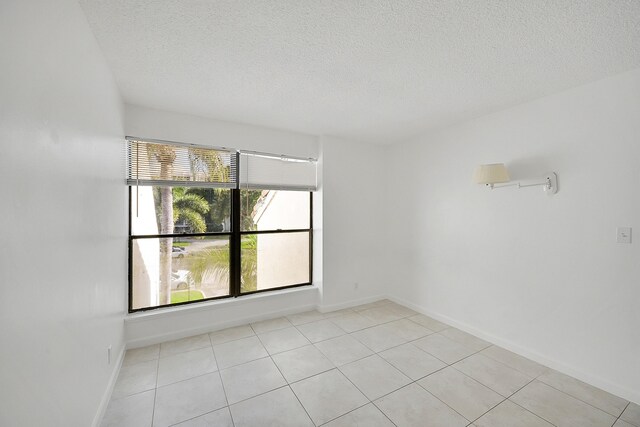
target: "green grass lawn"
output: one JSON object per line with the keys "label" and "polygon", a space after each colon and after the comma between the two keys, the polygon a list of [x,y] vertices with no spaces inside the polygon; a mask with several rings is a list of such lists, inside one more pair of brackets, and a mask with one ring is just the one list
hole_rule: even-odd
{"label": "green grass lawn", "polygon": [[204,299],[204,296],[202,292],[198,290],[180,290],[178,291],[173,291],[171,295],[171,303],[179,303],[188,301],[192,301]]}

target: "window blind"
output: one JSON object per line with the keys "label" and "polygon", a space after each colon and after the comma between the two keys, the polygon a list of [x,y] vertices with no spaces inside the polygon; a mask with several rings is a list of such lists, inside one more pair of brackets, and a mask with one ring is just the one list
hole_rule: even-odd
{"label": "window blind", "polygon": [[286,190],[317,191],[317,161],[313,159],[300,158],[245,151],[240,151],[240,188],[257,189]]}
{"label": "window blind", "polygon": [[127,137],[127,184],[132,185],[155,186],[193,186],[204,187],[237,188],[237,178],[236,151],[222,148],[215,148],[179,143]]}

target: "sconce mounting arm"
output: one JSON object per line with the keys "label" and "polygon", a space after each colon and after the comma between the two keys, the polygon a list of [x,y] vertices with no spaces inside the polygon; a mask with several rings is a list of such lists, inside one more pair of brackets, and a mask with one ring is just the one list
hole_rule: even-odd
{"label": "sconce mounting arm", "polygon": [[517,186],[518,188],[538,186],[543,186],[543,190],[549,195],[557,193],[558,189],[557,184],[557,176],[555,172],[550,172],[545,175],[545,181],[540,183],[523,184],[519,182],[499,185],[491,184],[485,184],[491,189],[508,187],[513,186]]}

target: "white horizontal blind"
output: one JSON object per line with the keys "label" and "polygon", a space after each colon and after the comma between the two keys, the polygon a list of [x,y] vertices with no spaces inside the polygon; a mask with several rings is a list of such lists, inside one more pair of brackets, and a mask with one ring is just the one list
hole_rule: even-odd
{"label": "white horizontal blind", "polygon": [[237,178],[236,151],[232,150],[153,140],[149,140],[127,137],[127,184],[132,185],[163,186],[195,186],[202,187],[237,188]]}
{"label": "white horizontal blind", "polygon": [[240,188],[313,191],[317,190],[317,161],[313,159],[308,159],[251,152],[240,151]]}

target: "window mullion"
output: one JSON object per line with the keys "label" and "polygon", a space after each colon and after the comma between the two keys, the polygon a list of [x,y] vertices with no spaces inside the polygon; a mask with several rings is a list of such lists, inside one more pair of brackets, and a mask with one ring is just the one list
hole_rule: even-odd
{"label": "window mullion", "polygon": [[313,283],[313,192],[309,192],[309,203],[310,207],[309,212],[309,283]]}
{"label": "window mullion", "polygon": [[230,246],[230,270],[231,272],[230,277],[231,281],[230,286],[230,295],[234,297],[240,296],[241,290],[241,238],[242,236],[240,231],[241,215],[241,206],[240,189],[233,189],[231,196],[232,200],[231,219],[231,230],[232,230]]}

